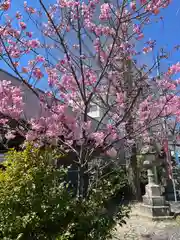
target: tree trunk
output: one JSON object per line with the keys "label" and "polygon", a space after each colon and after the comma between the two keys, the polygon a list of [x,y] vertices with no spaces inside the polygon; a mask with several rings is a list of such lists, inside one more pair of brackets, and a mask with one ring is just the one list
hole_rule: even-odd
{"label": "tree trunk", "polygon": [[84,189],[83,191],[84,187],[84,174],[83,167],[80,166],[78,169],[78,180],[77,191],[77,195],[79,199],[82,199],[84,196]]}
{"label": "tree trunk", "polygon": [[137,162],[136,148],[135,144],[132,148],[132,155],[131,157],[129,166],[128,171],[128,175],[129,181],[133,196],[135,200],[140,201],[142,200],[141,190],[140,181],[140,177],[139,170]]}
{"label": "tree trunk", "polygon": [[[136,143],[134,143],[132,147],[131,155],[130,159],[130,163],[128,167],[128,177],[129,181],[133,196],[135,200],[140,201],[142,200],[141,191],[140,176],[137,159],[137,150]],[[132,140],[131,134],[133,134],[133,119],[130,115],[130,117],[127,124],[126,125],[126,130],[129,135],[129,140]]]}
{"label": "tree trunk", "polygon": [[79,166],[78,171],[78,178],[77,191],[77,195],[79,199],[81,199],[86,198],[88,190],[89,184],[89,177],[87,173],[86,173],[88,169],[88,165],[86,164],[85,163],[85,167]]}

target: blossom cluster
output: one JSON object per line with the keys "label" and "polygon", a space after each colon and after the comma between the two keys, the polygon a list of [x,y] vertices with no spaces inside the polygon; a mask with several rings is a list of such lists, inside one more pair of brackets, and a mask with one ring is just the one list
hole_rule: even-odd
{"label": "blossom cluster", "polygon": [[[159,14],[160,10],[168,6],[171,0],[140,0],[138,5],[134,0],[124,1],[124,6],[119,7],[121,3],[103,3],[99,0],[80,1],[70,0],[58,0],[49,6],[40,6],[41,11],[24,2],[24,10],[28,17],[37,28],[38,34],[32,33],[23,12],[16,12],[15,17],[4,15],[4,23],[0,27],[0,54],[23,82],[32,90],[38,82],[48,81],[48,97],[54,100],[50,106],[39,96],[42,110],[40,116],[29,120],[30,129],[26,133],[27,141],[44,140],[53,141],[59,139],[63,136],[64,141],[70,146],[74,142],[83,143],[92,140],[95,148],[110,145],[107,153],[115,156],[115,151],[112,147],[114,143],[123,140],[132,145],[137,134],[147,139],[147,129],[150,123],[158,118],[162,118],[170,115],[175,116],[180,120],[180,99],[177,91],[180,80],[171,80],[171,76],[180,72],[180,64],[178,63],[170,67],[160,80],[156,82],[154,94],[148,94],[149,89],[142,94],[147,84],[147,72],[142,78],[137,74],[133,75],[132,71],[139,72],[143,75],[143,69],[137,70],[132,61],[141,54],[150,54],[157,42],[150,39],[143,46],[141,51],[137,52],[137,44],[144,39],[144,26],[150,22],[150,16]],[[21,89],[13,86],[5,80],[0,84],[0,112],[5,116],[17,119],[22,117],[24,104]],[[90,118],[89,111],[92,103],[100,108],[102,112],[99,120]],[[7,0],[0,4],[1,10],[7,14],[12,2]],[[136,70],[129,69],[129,65],[133,65]],[[128,84],[131,79],[134,83]],[[43,23],[38,21],[43,18]]]}

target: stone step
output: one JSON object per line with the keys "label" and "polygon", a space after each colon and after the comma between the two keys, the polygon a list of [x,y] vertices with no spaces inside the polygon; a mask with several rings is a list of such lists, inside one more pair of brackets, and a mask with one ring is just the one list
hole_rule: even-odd
{"label": "stone step", "polygon": [[167,206],[153,206],[142,204],[141,206],[141,210],[143,214],[153,218],[166,218],[170,216],[171,215],[170,212],[170,208]]}
{"label": "stone step", "polygon": [[171,212],[176,214],[180,214],[180,202],[176,202],[172,201],[173,202],[169,202],[170,206],[170,208]]}

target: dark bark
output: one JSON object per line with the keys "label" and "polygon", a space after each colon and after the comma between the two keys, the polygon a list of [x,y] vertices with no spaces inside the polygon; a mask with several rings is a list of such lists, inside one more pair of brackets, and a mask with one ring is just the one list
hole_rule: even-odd
{"label": "dark bark", "polygon": [[[132,193],[135,200],[140,201],[142,200],[141,191],[140,176],[137,159],[137,151],[136,142],[132,147],[130,162],[128,167],[129,183],[131,187]],[[126,126],[126,130],[129,136],[129,139],[132,140],[131,134],[132,136],[133,132],[133,119],[134,118],[130,117],[128,122]]]}
{"label": "dark bark", "polygon": [[135,144],[132,148],[132,155],[130,161],[130,163],[128,169],[129,181],[131,188],[134,200],[141,201],[142,199],[141,190],[140,175],[137,160],[137,153],[136,155],[137,150]]}
{"label": "dark bark", "polygon": [[78,177],[77,181],[78,179],[77,186],[77,196],[79,199],[83,199],[86,198],[88,190],[89,182],[89,177],[87,173],[85,172],[87,172],[87,168],[85,167],[81,167],[81,165],[78,169]]}
{"label": "dark bark", "polygon": [[79,199],[82,199],[84,195],[84,190],[83,192],[84,184],[84,172],[82,167],[80,166],[78,169],[78,178],[77,191],[77,195]]}

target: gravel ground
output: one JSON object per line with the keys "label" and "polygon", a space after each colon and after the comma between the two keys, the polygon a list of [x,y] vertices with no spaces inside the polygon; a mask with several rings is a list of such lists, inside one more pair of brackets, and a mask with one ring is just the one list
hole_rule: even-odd
{"label": "gravel ground", "polygon": [[127,224],[121,227],[119,226],[118,225],[117,230],[114,234],[114,236],[113,240],[180,240],[180,223],[174,220],[154,221],[144,217],[137,216],[137,214],[134,209],[132,212],[130,219],[127,220]]}

